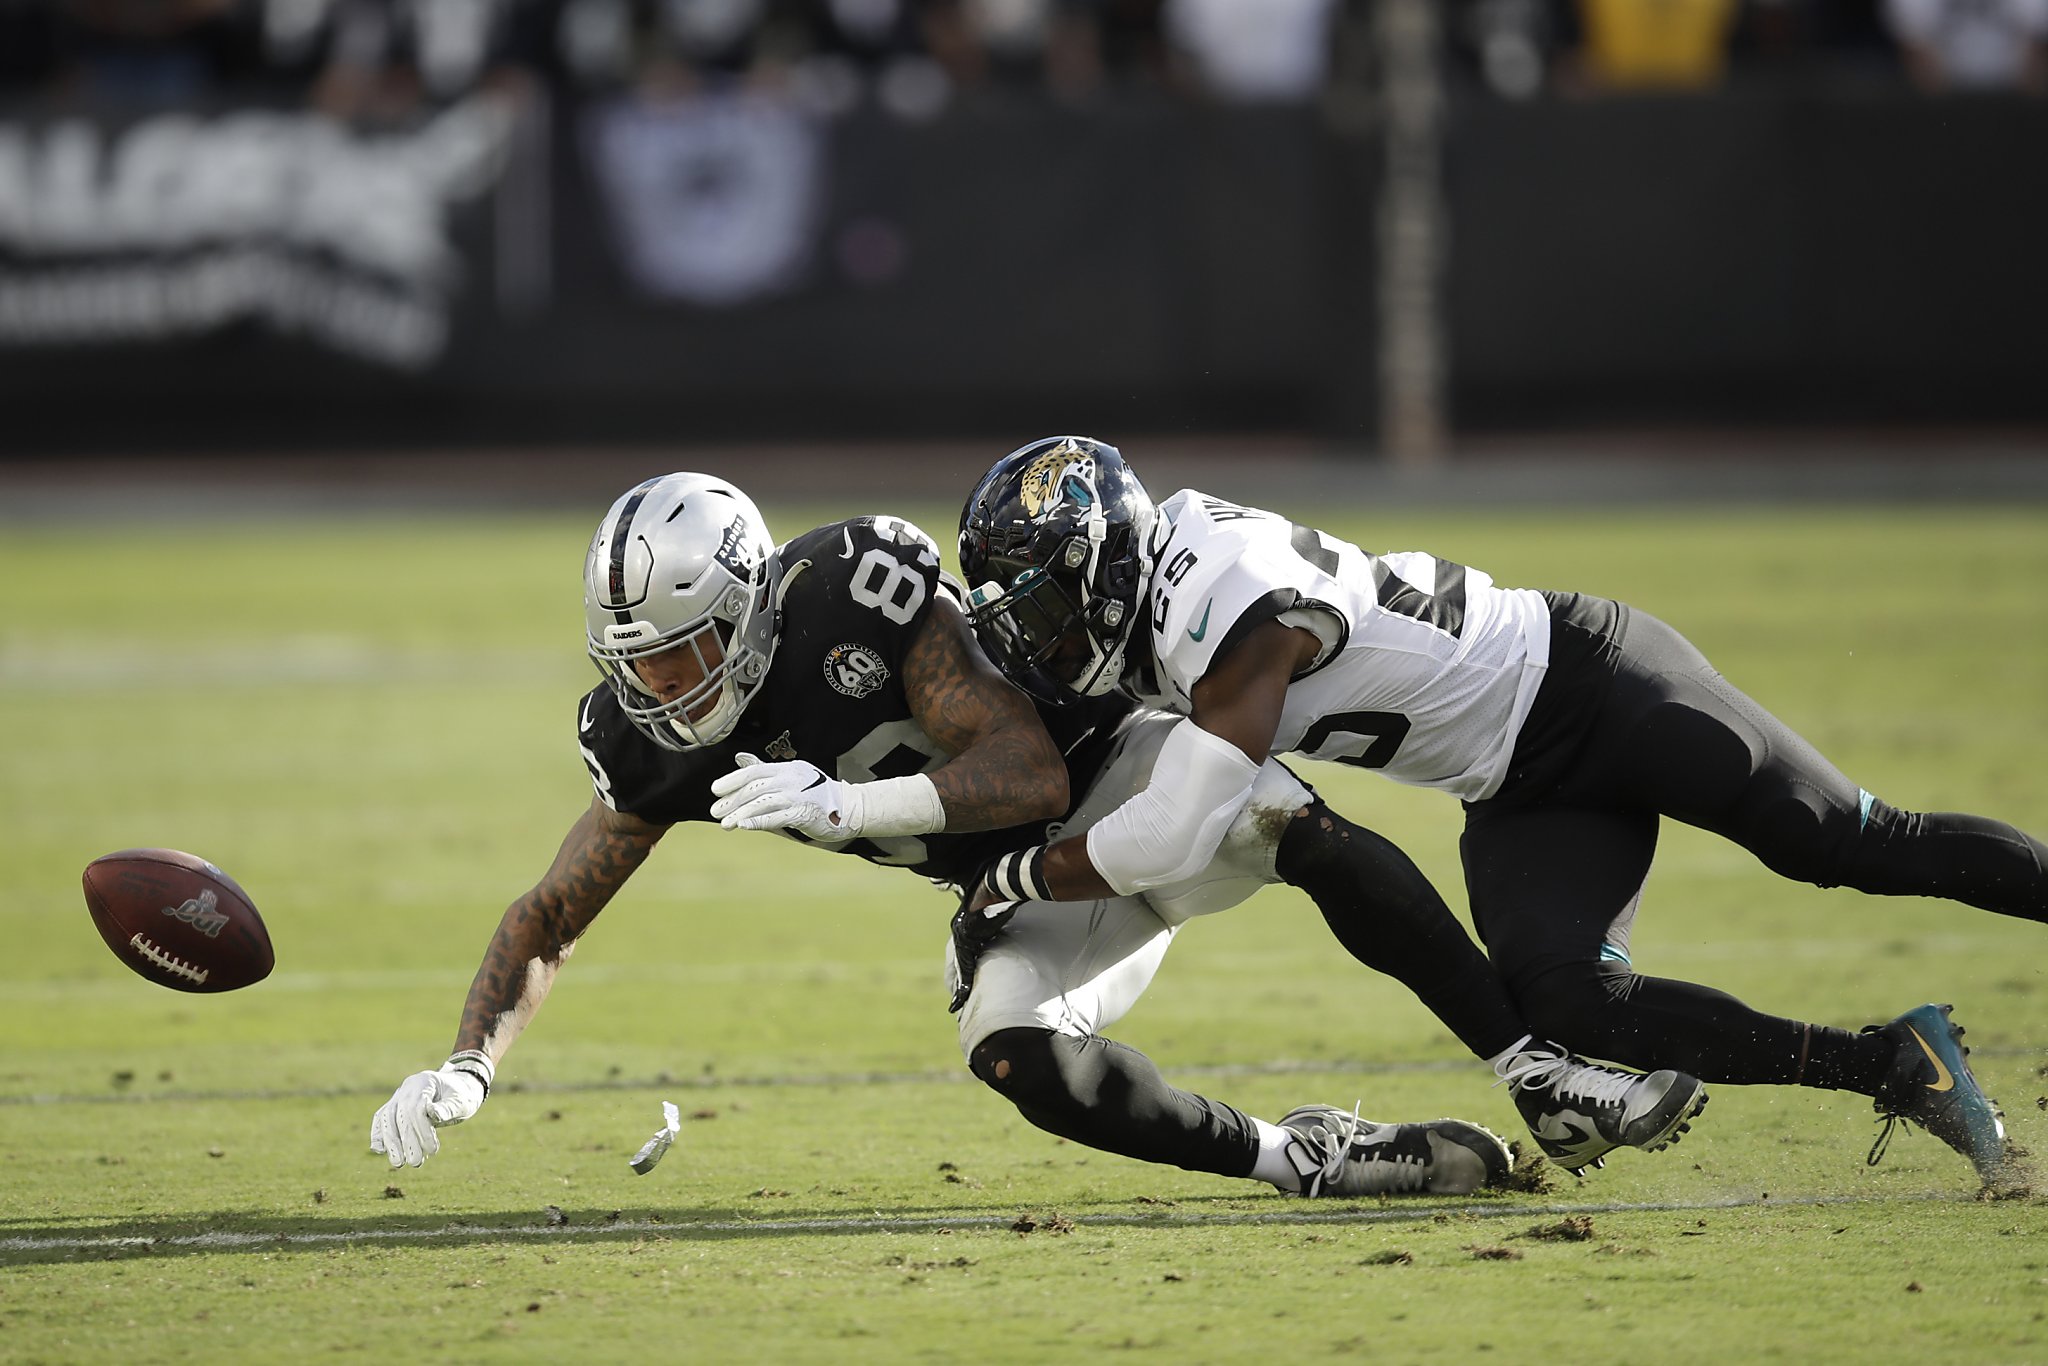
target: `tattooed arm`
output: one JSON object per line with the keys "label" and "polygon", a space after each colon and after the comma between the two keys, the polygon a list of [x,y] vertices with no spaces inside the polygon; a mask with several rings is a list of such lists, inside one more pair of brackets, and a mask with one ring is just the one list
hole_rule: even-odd
{"label": "tattooed arm", "polygon": [[763,764],[744,754],[738,767],[712,781],[712,816],[729,829],[793,829],[817,840],[997,829],[1061,816],[1069,804],[1069,788],[1064,759],[1028,698],[1007,681],[984,657],[959,608],[949,599],[937,597],[911,640],[902,663],[903,690],[916,723],[952,757],[929,773],[861,782],[834,778],[804,759]]}
{"label": "tattooed arm", "polygon": [[945,829],[950,832],[992,829],[1059,817],[1066,811],[1070,797],[1064,760],[1029,700],[990,664],[973,638],[963,614],[952,602],[940,597],[927,614],[904,661],[904,686],[912,711],[923,730],[954,757],[929,775],[945,810]]}
{"label": "tattooed arm", "polygon": [[542,881],[507,908],[470,988],[453,1051],[480,1050],[495,1066],[533,1017],[581,935],[668,829],[611,809],[593,797],[590,808],[575,822]]}
{"label": "tattooed arm", "polygon": [[370,1151],[387,1156],[392,1167],[418,1166],[439,1151],[438,1129],[473,1117],[488,1095],[496,1065],[538,1009],[581,934],[645,858],[667,828],[620,813],[595,800],[573,826],[543,880],[507,909],[471,986],[453,1055],[440,1068],[410,1075],[371,1119]]}

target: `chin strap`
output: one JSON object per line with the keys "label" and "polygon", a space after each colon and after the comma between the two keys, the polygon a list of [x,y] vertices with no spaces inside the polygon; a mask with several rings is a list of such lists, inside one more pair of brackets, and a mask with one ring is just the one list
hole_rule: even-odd
{"label": "chin strap", "polygon": [[772,608],[779,619],[784,602],[796,579],[814,563],[808,559],[798,561],[784,573],[775,590]]}

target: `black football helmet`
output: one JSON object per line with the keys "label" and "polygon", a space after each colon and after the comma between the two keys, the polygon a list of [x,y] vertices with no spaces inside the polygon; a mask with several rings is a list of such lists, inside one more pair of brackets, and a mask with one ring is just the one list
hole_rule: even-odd
{"label": "black football helmet", "polygon": [[958,554],[969,592],[969,616],[984,649],[1011,681],[1043,701],[1065,703],[1110,692],[1124,671],[1126,648],[1141,616],[1152,567],[1153,503],[1115,447],[1086,437],[1060,436],[1034,441],[1000,460],[984,476],[962,510]]}

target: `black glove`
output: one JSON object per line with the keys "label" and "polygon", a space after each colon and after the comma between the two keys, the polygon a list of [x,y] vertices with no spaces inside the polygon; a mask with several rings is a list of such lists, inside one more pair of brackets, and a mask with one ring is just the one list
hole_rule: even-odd
{"label": "black glove", "polygon": [[949,1008],[949,1013],[959,1013],[970,995],[980,954],[995,939],[1014,916],[1019,903],[1015,901],[998,901],[977,909],[972,907],[975,888],[971,887],[951,921],[951,937],[958,979]]}

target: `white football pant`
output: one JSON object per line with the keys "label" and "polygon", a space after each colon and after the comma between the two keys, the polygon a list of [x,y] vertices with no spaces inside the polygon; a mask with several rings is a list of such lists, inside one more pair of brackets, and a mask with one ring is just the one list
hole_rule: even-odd
{"label": "white football pant", "polygon": [[[993,1032],[1012,1027],[1042,1028],[1077,1038],[1098,1034],[1123,1016],[1149,986],[1175,934],[1187,920],[1233,908],[1265,885],[1281,881],[1275,868],[1279,840],[1297,811],[1314,799],[1312,791],[1281,763],[1269,757],[1257,777],[1251,795],[1208,866],[1190,878],[1138,894],[1074,903],[1026,902],[979,959],[972,993],[959,1015],[959,1041],[964,1055]],[[1078,835],[1145,787],[1165,736],[1183,717],[1141,709],[1126,719],[1113,752],[1068,822],[1054,828],[1053,839]],[[949,938],[945,966],[948,991],[959,978]]]}

